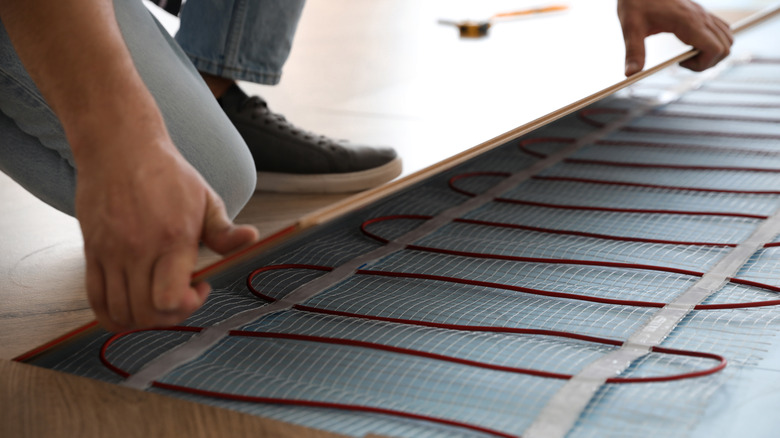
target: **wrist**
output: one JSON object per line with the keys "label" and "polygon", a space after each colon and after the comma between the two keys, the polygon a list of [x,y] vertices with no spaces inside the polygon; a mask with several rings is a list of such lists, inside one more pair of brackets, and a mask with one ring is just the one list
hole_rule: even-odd
{"label": "wrist", "polygon": [[141,90],[121,89],[105,95],[103,99],[97,98],[91,99],[61,118],[76,164],[80,167],[91,161],[104,159],[111,156],[126,156],[146,153],[156,150],[164,151],[174,149],[161,114],[155,102],[144,86]]}

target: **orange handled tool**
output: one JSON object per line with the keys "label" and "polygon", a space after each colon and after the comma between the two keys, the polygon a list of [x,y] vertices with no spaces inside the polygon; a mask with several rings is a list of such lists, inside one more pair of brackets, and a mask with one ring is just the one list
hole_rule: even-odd
{"label": "orange handled tool", "polygon": [[543,13],[567,11],[568,6],[564,5],[553,5],[551,6],[532,8],[523,10],[499,13],[495,14],[487,21],[472,21],[470,20],[458,22],[447,20],[439,20],[439,24],[452,25],[457,27],[461,37],[468,38],[476,38],[486,36],[490,27],[497,21],[505,21],[520,17]]}

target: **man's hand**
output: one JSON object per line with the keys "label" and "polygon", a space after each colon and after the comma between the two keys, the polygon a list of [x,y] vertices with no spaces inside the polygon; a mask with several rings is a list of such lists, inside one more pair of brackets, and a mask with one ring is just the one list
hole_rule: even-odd
{"label": "man's hand", "polygon": [[644,68],[645,56],[644,39],[648,36],[663,32],[670,32],[676,35],[681,41],[697,49],[702,53],[680,64],[684,67],[696,71],[702,71],[713,66],[728,55],[733,41],[732,33],[728,24],[719,18],[709,13],[697,4],[689,0],[618,0],[618,14],[622,27],[626,48],[626,62],[625,73],[627,77],[640,71]]}
{"label": "man's hand", "polygon": [[[226,214],[221,199],[178,152],[164,132],[158,139],[145,137],[143,129],[130,136],[117,135],[115,125],[106,130],[111,147],[94,148],[88,157],[80,157],[76,198],[76,210],[83,234],[87,267],[87,292],[90,303],[100,323],[109,330],[115,331],[177,324],[201,306],[210,290],[207,283],[190,284],[191,274],[197,259],[199,240],[223,255],[255,240],[258,233],[251,227],[233,225]],[[101,134],[92,132],[90,141],[98,141]]]}
{"label": "man's hand", "polygon": [[88,297],[99,321],[113,331],[175,324],[187,317],[203,303],[210,288],[204,283],[190,285],[190,277],[196,261],[199,241],[223,254],[255,240],[258,232],[251,227],[235,227],[227,217],[221,199],[174,147],[156,103],[138,73],[119,29],[111,0],[0,0],[0,16],[20,58],[46,100],[60,119],[71,148],[77,169],[76,210],[85,241]]}

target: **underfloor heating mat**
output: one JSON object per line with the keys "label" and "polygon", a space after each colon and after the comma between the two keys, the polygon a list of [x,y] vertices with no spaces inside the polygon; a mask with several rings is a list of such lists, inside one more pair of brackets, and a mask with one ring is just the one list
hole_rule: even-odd
{"label": "underfloor heating mat", "polygon": [[[780,59],[766,55],[738,59],[711,78],[679,92],[680,84],[695,76],[669,72],[634,86],[633,91],[606,99],[355,212],[328,223],[211,279],[214,290],[204,307],[179,327],[117,334],[94,331],[29,359],[30,363],[70,373],[353,436],[369,433],[397,437],[565,436],[572,437],[693,437],[724,392],[748,383],[758,370],[779,370],[780,307]],[[662,88],[679,90],[675,98],[661,104],[644,97],[663,92]]]}

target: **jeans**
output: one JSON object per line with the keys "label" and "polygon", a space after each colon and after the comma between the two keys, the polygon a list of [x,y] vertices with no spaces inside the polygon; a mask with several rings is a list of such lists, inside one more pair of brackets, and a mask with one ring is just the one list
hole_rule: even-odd
{"label": "jeans", "polygon": [[[121,32],[131,54],[136,68],[157,102],[173,141],[184,157],[192,164],[223,199],[229,215],[235,217],[254,192],[256,173],[251,155],[243,140],[225,115],[186,55],[152,17],[140,0],[114,0],[114,7]],[[0,24],[0,169],[40,199],[63,212],[73,215],[77,168],[61,124],[21,64],[4,28]],[[237,35],[244,35],[245,31],[237,31]],[[238,21],[247,21],[245,15]]]}
{"label": "jeans", "polygon": [[182,8],[180,29],[176,36],[176,40],[198,70],[217,76],[270,85],[278,84],[282,67],[289,54],[294,33],[304,4],[304,0],[188,0]]}

